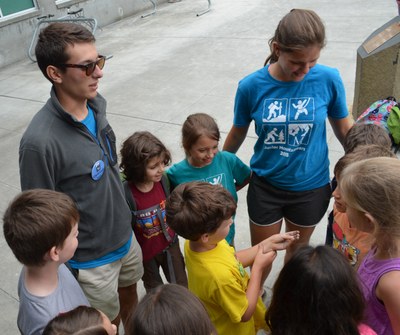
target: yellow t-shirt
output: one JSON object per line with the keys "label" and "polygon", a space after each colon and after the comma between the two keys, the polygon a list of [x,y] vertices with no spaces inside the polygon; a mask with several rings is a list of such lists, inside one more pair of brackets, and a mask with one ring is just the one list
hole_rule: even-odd
{"label": "yellow t-shirt", "polygon": [[249,335],[256,334],[257,330],[262,328],[267,329],[265,321],[265,314],[266,310],[265,306],[260,298],[258,300],[256,310],[252,318],[247,322],[240,322],[240,321],[248,306],[246,294],[249,279],[249,275],[243,268],[242,264],[236,259],[234,249],[228,245],[227,241],[221,240],[214,249],[204,252],[195,252],[190,249],[189,241],[185,241],[185,260],[188,273],[188,285],[190,290],[201,299],[204,304],[211,319],[219,335]]}

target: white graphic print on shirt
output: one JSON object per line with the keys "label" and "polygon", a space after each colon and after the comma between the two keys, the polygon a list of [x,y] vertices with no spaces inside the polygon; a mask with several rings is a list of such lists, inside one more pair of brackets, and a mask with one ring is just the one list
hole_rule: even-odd
{"label": "white graphic print on shirt", "polygon": [[[265,136],[264,142],[266,150],[273,149],[277,149],[277,144],[293,147],[307,146],[311,135],[315,114],[314,97],[298,97],[300,98],[264,99],[262,121],[264,122],[263,129]],[[288,157],[288,153],[283,151],[282,156]],[[285,151],[294,151],[288,149]]]}

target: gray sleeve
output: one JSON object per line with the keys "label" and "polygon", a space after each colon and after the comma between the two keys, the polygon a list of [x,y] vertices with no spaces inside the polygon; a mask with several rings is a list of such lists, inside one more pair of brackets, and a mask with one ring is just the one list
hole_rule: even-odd
{"label": "gray sleeve", "polygon": [[52,165],[50,160],[46,158],[46,155],[40,152],[33,149],[21,147],[19,153],[19,163],[20,175],[21,189],[24,190],[36,188],[42,188],[55,190],[55,182],[54,169]]}
{"label": "gray sleeve", "polygon": [[49,313],[49,309],[47,308],[45,299],[43,299],[30,295],[26,289],[24,284],[22,278],[24,278],[24,270],[22,270],[18,284],[18,292],[20,301],[17,322],[18,327],[22,335],[41,335],[45,327],[49,321],[52,317]]}

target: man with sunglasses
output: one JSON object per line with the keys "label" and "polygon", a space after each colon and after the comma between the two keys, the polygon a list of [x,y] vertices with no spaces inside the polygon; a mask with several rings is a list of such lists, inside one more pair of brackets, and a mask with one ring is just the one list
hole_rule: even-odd
{"label": "man with sunglasses", "polygon": [[115,135],[106,118],[106,101],[97,91],[107,57],[97,54],[94,35],[81,25],[72,23],[53,23],[41,31],[35,50],[38,65],[43,74],[52,84],[49,100],[33,118],[21,140],[19,153],[21,190],[37,188],[53,189],[68,194],[76,203],[80,213],[78,248],[69,264],[76,276],[91,305],[101,310],[118,326],[121,317],[126,331],[127,321],[137,303],[136,283],[142,277],[143,271],[141,250],[132,232],[131,223],[131,212],[125,200],[118,168]]}

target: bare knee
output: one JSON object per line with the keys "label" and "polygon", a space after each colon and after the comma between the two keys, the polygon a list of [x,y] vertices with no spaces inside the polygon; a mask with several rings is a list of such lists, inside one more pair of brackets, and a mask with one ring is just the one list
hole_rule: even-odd
{"label": "bare knee", "polygon": [[251,242],[253,246],[259,243],[273,235],[276,234],[280,233],[282,223],[282,219],[270,225],[266,226],[259,225],[254,222],[250,219],[250,226]]}

